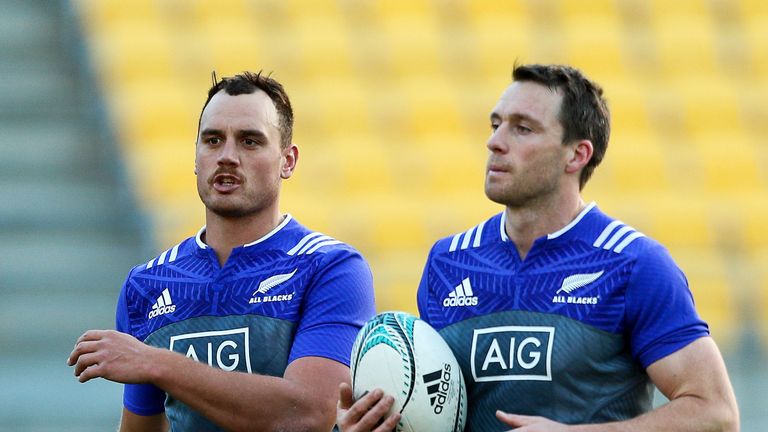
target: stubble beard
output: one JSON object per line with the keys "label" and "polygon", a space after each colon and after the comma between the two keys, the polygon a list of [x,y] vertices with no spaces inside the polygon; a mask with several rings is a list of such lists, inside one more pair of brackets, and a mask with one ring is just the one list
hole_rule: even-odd
{"label": "stubble beard", "polygon": [[534,207],[537,203],[547,200],[557,189],[557,178],[554,176],[538,176],[535,178],[521,179],[513,179],[509,184],[490,184],[487,177],[485,183],[485,195],[492,201],[512,209],[519,209],[529,207]]}
{"label": "stubble beard", "polygon": [[[217,192],[208,190],[207,185],[201,185],[207,189],[203,189],[198,184],[198,195],[208,211],[224,219],[237,219],[246,218],[257,214],[274,205],[277,201],[279,193],[279,187],[268,188],[258,192],[246,192],[240,196],[222,195],[218,195]],[[244,182],[241,187],[246,187]]]}

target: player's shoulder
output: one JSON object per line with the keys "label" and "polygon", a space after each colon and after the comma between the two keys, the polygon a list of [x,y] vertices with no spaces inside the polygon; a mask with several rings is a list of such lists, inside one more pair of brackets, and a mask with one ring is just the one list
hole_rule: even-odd
{"label": "player's shoulder", "polygon": [[593,248],[623,255],[635,259],[649,255],[663,253],[667,250],[657,241],[628,223],[609,216],[595,208],[591,213],[585,229],[581,233],[582,240],[590,244]]}
{"label": "player's shoulder", "polygon": [[353,246],[322,232],[313,230],[301,224],[294,219],[287,225],[280,242],[280,248],[289,256],[300,258],[321,258],[331,256],[338,256],[361,255]]}
{"label": "player's shoulder", "polygon": [[197,246],[197,237],[190,237],[166,249],[146,262],[141,263],[135,266],[129,273],[130,276],[155,271],[164,266],[175,263],[192,255]]}
{"label": "player's shoulder", "polygon": [[432,254],[442,254],[459,252],[479,248],[504,241],[505,234],[502,228],[503,218],[503,213],[499,213],[465,230],[440,239],[434,245],[432,249]]}

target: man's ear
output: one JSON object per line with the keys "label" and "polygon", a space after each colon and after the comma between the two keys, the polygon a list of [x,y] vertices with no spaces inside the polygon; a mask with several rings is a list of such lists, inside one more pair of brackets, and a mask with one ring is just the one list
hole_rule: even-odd
{"label": "man's ear", "polygon": [[299,155],[299,151],[297,146],[292,143],[282,151],[282,163],[280,175],[282,179],[287,179],[291,177],[296,167]]}
{"label": "man's ear", "polygon": [[593,145],[590,140],[579,140],[574,143],[569,145],[570,150],[568,154],[568,159],[566,162],[566,173],[574,173],[578,172],[585,167],[592,158],[594,150]]}

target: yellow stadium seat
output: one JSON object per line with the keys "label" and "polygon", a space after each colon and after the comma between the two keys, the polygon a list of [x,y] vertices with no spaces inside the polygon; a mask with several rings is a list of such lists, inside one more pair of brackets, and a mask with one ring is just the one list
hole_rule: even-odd
{"label": "yellow stadium seat", "polygon": [[474,58],[481,77],[480,81],[497,81],[502,73],[506,77],[510,77],[514,62],[529,63],[535,60],[534,55],[536,51],[533,47],[534,38],[532,34],[533,28],[530,22],[527,11],[516,2],[480,1],[467,2],[471,6],[468,24],[473,44],[472,55],[469,59],[468,66],[472,66]]}
{"label": "yellow stadium seat", "polygon": [[614,193],[624,194],[629,191],[642,193],[669,189],[671,185],[668,170],[666,150],[656,136],[640,132],[624,132],[619,129],[613,135],[608,146],[604,162],[595,170],[606,176],[605,181]]}
{"label": "yellow stadium seat", "polygon": [[658,59],[662,72],[668,76],[676,76],[689,77],[693,75],[702,74],[706,75],[714,73],[718,70],[717,64],[714,21],[710,11],[705,2],[694,0],[669,1],[665,0],[654,0],[648,3],[652,27],[657,49]]}
{"label": "yellow stadium seat", "polygon": [[454,85],[445,79],[431,76],[420,76],[399,82],[397,91],[399,98],[400,108],[406,113],[407,131],[408,135],[416,139],[430,135],[436,132],[442,135],[462,135],[465,131],[461,115],[458,109],[460,102]]}
{"label": "yellow stadium seat", "polygon": [[563,41],[565,46],[566,58],[567,63],[582,69],[589,75],[602,82],[599,78],[604,75],[617,75],[625,73],[624,61],[623,30],[614,1],[608,0],[585,2],[559,1],[562,20]]}
{"label": "yellow stadium seat", "polygon": [[740,327],[737,323],[737,313],[738,299],[735,291],[730,285],[727,267],[723,257],[717,249],[686,248],[676,248],[670,250],[673,257],[686,275],[700,316],[708,323],[713,336],[724,350],[731,350],[735,345],[735,337]]}
{"label": "yellow stadium seat", "polygon": [[764,190],[765,186],[761,179],[760,168],[756,150],[750,138],[738,129],[730,131],[719,131],[693,138],[692,141],[695,145],[695,151],[690,156],[700,158],[704,183],[702,186],[703,190],[713,193],[726,193],[734,191],[749,191]]}
{"label": "yellow stadium seat", "polygon": [[715,236],[708,211],[709,207],[706,196],[691,196],[689,191],[687,196],[682,193],[676,194],[666,194],[656,197],[649,205],[653,205],[653,211],[649,213],[649,232],[645,233],[671,248],[679,248],[696,247],[706,251],[715,244]]}
{"label": "yellow stadium seat", "polygon": [[738,91],[735,87],[718,75],[713,75],[706,77],[699,77],[695,76],[681,77],[671,83],[674,92],[678,95],[682,110],[684,126],[688,135],[710,135],[714,132],[721,132],[725,134],[734,132],[739,133],[744,130],[744,125]]}

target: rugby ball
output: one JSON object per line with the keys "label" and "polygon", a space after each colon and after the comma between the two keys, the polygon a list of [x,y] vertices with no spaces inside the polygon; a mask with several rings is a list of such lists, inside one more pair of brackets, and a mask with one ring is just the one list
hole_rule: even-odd
{"label": "rugby ball", "polygon": [[379,388],[386,394],[393,396],[395,401],[390,414],[399,411],[401,418],[396,430],[406,432],[461,432],[464,428],[467,411],[467,400],[464,379],[456,358],[447,344],[435,329],[422,320],[404,312],[392,311],[379,314],[366,323],[357,335],[352,352],[350,366],[353,396],[356,401],[367,392]]}

